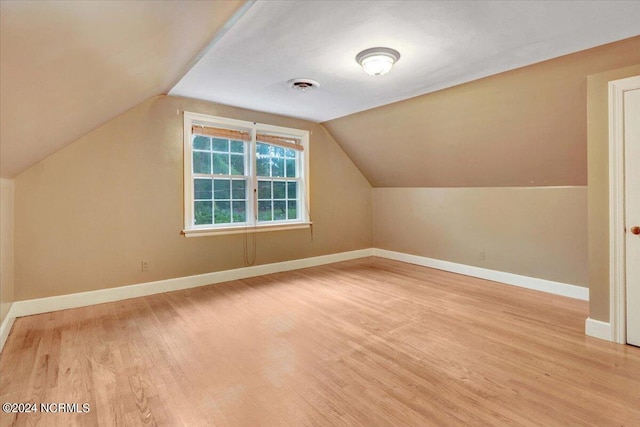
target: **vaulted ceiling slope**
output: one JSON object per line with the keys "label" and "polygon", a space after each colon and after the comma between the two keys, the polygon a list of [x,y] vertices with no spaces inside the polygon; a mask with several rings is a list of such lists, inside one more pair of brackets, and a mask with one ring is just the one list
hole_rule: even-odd
{"label": "vaulted ceiling slope", "polygon": [[[507,80],[488,80],[357,115],[350,114],[554,57],[639,34],[640,1],[556,1],[552,2],[438,1],[279,1],[275,0],[165,1],[14,1],[0,0],[0,177],[12,177],[95,128],[150,97],[168,93],[321,122],[343,116],[327,125],[371,182],[378,186],[429,185],[539,185],[585,183],[584,75],[635,60],[638,52],[629,49],[567,66],[540,77],[535,72],[519,71],[509,90]],[[380,44],[398,48],[403,56],[391,73],[379,80],[366,75],[353,59],[358,50]],[[320,90],[304,93],[289,90],[285,81],[296,76],[320,79]],[[422,157],[432,163],[415,173],[415,162]],[[399,159],[407,162],[402,170],[392,169]],[[404,151],[392,150],[388,137]],[[395,160],[384,163],[376,154]]]}
{"label": "vaulted ceiling slope", "polygon": [[326,122],[325,126],[374,187],[462,187],[587,185],[587,75],[640,64],[640,36],[638,36],[503,73],[457,86]]}
{"label": "vaulted ceiling slope", "polygon": [[0,10],[0,176],[7,178],[12,177],[98,126],[152,96],[165,93],[185,74],[198,56],[224,27],[236,13],[240,14],[247,3],[243,1],[1,1]]}

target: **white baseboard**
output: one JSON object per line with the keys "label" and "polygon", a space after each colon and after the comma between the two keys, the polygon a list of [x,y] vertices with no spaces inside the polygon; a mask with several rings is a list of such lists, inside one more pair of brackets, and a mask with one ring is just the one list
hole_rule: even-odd
{"label": "white baseboard", "polygon": [[591,318],[587,318],[585,322],[585,334],[588,336],[597,338],[609,341],[613,341],[612,330],[610,323],[597,320]]}
{"label": "white baseboard", "polygon": [[13,303],[12,308],[14,317],[19,317],[66,309],[105,303],[166,292],[203,286],[223,282],[316,266],[370,256],[373,254],[371,248],[353,251],[326,255],[282,262],[254,266],[158,281],[58,296],[19,301]]}
{"label": "white baseboard", "polygon": [[145,283],[58,296],[19,301],[14,301],[6,317],[0,326],[0,350],[1,352],[15,319],[20,317],[73,308],[81,307],[167,292],[209,285],[223,282],[322,265],[343,261],[372,256],[372,248],[365,249],[300,259],[222,271]]}
{"label": "white baseboard", "polygon": [[589,300],[589,288],[536,278],[504,272],[435,259],[381,249],[373,248],[373,255],[381,257],[442,270],[498,282],[506,284],[545,292],[564,296],[587,301]]}
{"label": "white baseboard", "polygon": [[[0,352],[3,347],[15,319],[19,317],[122,300],[166,292],[203,286],[229,281],[327,264],[371,256],[377,256],[499,282],[507,284],[585,300],[589,297],[588,288],[524,276],[407,254],[374,248],[365,249],[269,264],[254,266],[190,276],[72,294],[14,302],[0,327]],[[610,328],[608,324],[587,318],[586,334],[592,336],[610,340]]]}
{"label": "white baseboard", "polygon": [[0,325],[0,351],[1,351],[9,335],[12,326],[15,320],[16,316],[15,317],[13,306],[14,304],[12,303],[4,319]]}

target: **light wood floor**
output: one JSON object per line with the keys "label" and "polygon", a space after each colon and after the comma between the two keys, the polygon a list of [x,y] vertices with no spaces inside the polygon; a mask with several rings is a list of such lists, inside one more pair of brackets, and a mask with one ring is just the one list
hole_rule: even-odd
{"label": "light wood floor", "polygon": [[362,426],[445,425],[640,426],[640,348],[613,344],[584,336],[587,303],[379,258],[365,259],[101,305],[17,319],[0,358],[1,402],[89,402],[89,414],[1,414],[0,425],[90,426],[183,425],[257,426],[358,425]]}

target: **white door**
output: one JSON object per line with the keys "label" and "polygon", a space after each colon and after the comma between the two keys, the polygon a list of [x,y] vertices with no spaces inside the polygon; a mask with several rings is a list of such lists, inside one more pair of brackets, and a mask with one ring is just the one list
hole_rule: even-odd
{"label": "white door", "polygon": [[624,131],[625,183],[625,215],[626,291],[627,298],[626,317],[627,343],[640,347],[640,88],[624,92]]}

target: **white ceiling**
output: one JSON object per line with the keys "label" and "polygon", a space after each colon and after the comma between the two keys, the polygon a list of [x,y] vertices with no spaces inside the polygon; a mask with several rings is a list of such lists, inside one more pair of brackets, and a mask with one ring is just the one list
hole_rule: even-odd
{"label": "white ceiling", "polygon": [[[640,34],[640,1],[302,1],[268,1],[257,1],[171,90],[168,94],[183,96],[322,122],[563,55]],[[403,55],[392,71],[384,77],[372,77],[365,74],[354,59],[359,51],[374,46],[386,46],[397,50]],[[286,83],[291,78],[309,78],[320,82],[320,89],[302,92],[289,89]]]}

